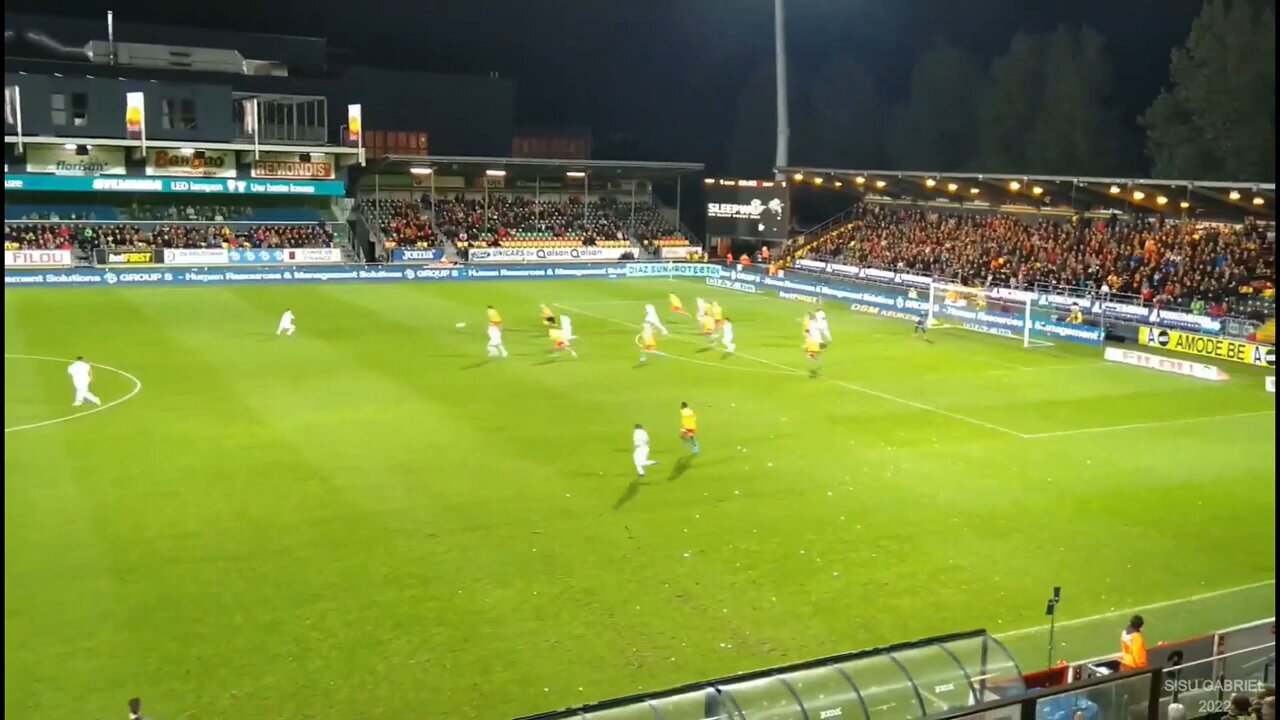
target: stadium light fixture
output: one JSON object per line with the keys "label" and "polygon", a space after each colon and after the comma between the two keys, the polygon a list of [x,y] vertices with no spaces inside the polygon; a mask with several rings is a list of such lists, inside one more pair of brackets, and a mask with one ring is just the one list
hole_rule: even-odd
{"label": "stadium light fixture", "polygon": [[705,178],[704,180],[704,184],[710,185],[715,183],[715,180],[712,178]]}
{"label": "stadium light fixture", "polygon": [[1032,191],[1033,195],[1040,196],[1044,191],[1043,187],[1036,185],[1038,186],[1033,186]]}
{"label": "stadium light fixture", "polygon": [[1135,190],[1132,195],[1133,200],[1138,201],[1142,201],[1145,197],[1145,193],[1140,190]]}
{"label": "stadium light fixture", "polygon": [[804,178],[803,172],[802,174],[798,172],[793,175],[793,179],[798,182],[803,180]]}
{"label": "stadium light fixture", "polygon": [[1229,194],[1229,198],[1234,201],[1241,199],[1241,193],[1237,190],[1232,190]]}
{"label": "stadium light fixture", "polygon": [[1011,180],[1008,185],[1010,191],[1015,192],[1021,189],[1022,186],[1020,182],[1016,180]]}
{"label": "stadium light fixture", "polygon": [[816,177],[812,179],[815,185],[819,185],[823,184],[824,180],[824,178],[820,177]]}
{"label": "stadium light fixture", "polygon": [[1260,196],[1255,196],[1252,200],[1252,204],[1256,206],[1261,206],[1265,204],[1264,198]]}
{"label": "stadium light fixture", "polygon": [[1167,204],[1169,199],[1165,195],[1161,195],[1156,197],[1156,203],[1161,206]]}
{"label": "stadium light fixture", "polygon": [[410,173],[416,175],[431,175],[433,172],[433,168],[427,167],[410,167],[409,170]]}
{"label": "stadium light fixture", "polygon": [[1120,194],[1121,190],[1120,186],[1114,184],[1110,186],[1109,190],[1111,194],[1116,195]]}
{"label": "stadium light fixture", "polygon": [[62,146],[67,150],[71,150],[73,151],[77,148],[76,144],[72,143],[66,143]]}
{"label": "stadium light fixture", "polygon": [[1190,208],[1191,206],[1190,202],[1185,200],[1184,200],[1180,202],[1180,208],[1185,209],[1183,210]]}
{"label": "stadium light fixture", "polygon": [[567,171],[566,176],[570,178],[586,178],[586,172],[582,171]]}
{"label": "stadium light fixture", "polygon": [[499,170],[491,169],[486,171],[486,176],[493,177],[505,177],[507,173],[505,170]]}
{"label": "stadium light fixture", "polygon": [[877,189],[881,189],[886,188],[887,182],[883,180],[878,180],[874,183]]}
{"label": "stadium light fixture", "polygon": [[953,193],[957,191],[959,186],[955,183],[949,183],[946,187],[948,191]]}
{"label": "stadium light fixture", "polygon": [[844,184],[840,181],[835,181],[834,183],[834,187],[837,188],[841,188]]}
{"label": "stadium light fixture", "polygon": [[183,147],[179,149],[179,153],[186,155],[192,155],[195,153],[195,149],[190,147]]}
{"label": "stadium light fixture", "polygon": [[970,191],[970,194],[976,195],[980,193],[980,189],[977,187],[971,187],[969,193]]}
{"label": "stadium light fixture", "polygon": [[925,184],[927,188],[932,188],[936,186],[937,182],[934,178],[926,178]]}
{"label": "stadium light fixture", "polygon": [[855,177],[855,183],[859,185],[863,185],[866,181],[865,177],[861,175]]}

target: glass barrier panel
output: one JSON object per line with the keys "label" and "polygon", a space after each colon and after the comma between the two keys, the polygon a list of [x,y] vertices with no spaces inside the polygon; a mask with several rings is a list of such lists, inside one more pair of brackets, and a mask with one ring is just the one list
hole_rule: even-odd
{"label": "glass barrier panel", "polygon": [[804,704],[809,720],[818,720],[822,718],[840,718],[840,720],[866,720],[866,716],[854,688],[847,679],[832,666],[826,666],[797,671],[786,676],[787,680],[800,696]]}
{"label": "glass barrier panel", "polygon": [[1039,699],[1036,703],[1036,720],[1130,720],[1147,717],[1151,677],[1148,673],[1076,691]]}
{"label": "glass barrier panel", "polygon": [[740,720],[730,707],[726,706],[717,693],[709,688],[654,700],[650,704],[654,707],[664,720]]}
{"label": "glass barrier panel", "polygon": [[945,642],[944,646],[953,653],[968,672],[973,684],[980,695],[979,702],[987,702],[1020,697],[1026,694],[1025,681],[1014,659],[1001,644],[988,637],[972,637]]}
{"label": "glass barrier panel", "polygon": [[926,715],[937,715],[975,705],[974,696],[964,672],[955,659],[937,645],[924,645],[892,653],[907,670],[924,699]]}
{"label": "glass barrier panel", "polygon": [[589,720],[656,720],[657,716],[651,707],[642,700],[636,703],[601,711],[591,712],[585,716]]}
{"label": "glass barrier panel", "polygon": [[720,687],[721,691],[732,699],[744,716],[745,720],[805,720],[805,714],[795,697],[782,681],[776,677],[768,677]]}
{"label": "glass barrier panel", "polygon": [[918,720],[924,716],[911,680],[894,661],[885,655],[875,655],[845,662],[839,665],[858,687],[867,706],[870,720]]}

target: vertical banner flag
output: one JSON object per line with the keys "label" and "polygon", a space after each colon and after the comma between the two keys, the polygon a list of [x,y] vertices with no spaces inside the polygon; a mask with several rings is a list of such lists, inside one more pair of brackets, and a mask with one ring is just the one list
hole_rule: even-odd
{"label": "vertical banner flag", "polygon": [[247,100],[244,105],[243,110],[243,127],[245,134],[253,138],[254,148],[254,160],[259,159],[259,107],[258,98],[254,97]]}
{"label": "vertical banner flag", "polygon": [[146,138],[145,123],[144,92],[128,92],[126,96],[127,105],[125,121],[126,127],[126,138],[136,140],[142,140],[144,147]]}
{"label": "vertical banner flag", "polygon": [[348,113],[346,145],[354,147],[362,147],[362,108],[360,104],[350,104],[348,107]]}
{"label": "vertical banner flag", "polygon": [[6,125],[15,127],[17,138],[17,149],[21,154],[24,145],[23,128],[23,121],[21,107],[21,95],[19,85],[5,86],[5,119]]}

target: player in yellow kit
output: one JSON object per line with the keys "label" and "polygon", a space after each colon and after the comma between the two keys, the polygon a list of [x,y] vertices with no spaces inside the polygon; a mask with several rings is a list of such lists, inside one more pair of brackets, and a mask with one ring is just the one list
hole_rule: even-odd
{"label": "player in yellow kit", "polygon": [[672,293],[669,293],[669,302],[673,313],[681,315],[687,315],[687,313],[684,309],[682,300],[676,295]]}
{"label": "player in yellow kit", "polygon": [[487,307],[487,313],[489,324],[496,326],[501,326],[502,322],[501,316],[495,308],[491,305]]}
{"label": "player in yellow kit", "polygon": [[541,303],[540,310],[541,319],[545,326],[550,327],[556,324],[555,314],[552,311],[547,305]]}
{"label": "player in yellow kit", "polygon": [[717,301],[712,301],[710,308],[710,314],[717,330],[723,326],[724,318],[723,310]]}
{"label": "player in yellow kit", "polygon": [[567,352],[574,358],[578,357],[576,353],[569,344],[569,340],[564,331],[560,327],[552,326],[549,330],[549,336],[553,344],[553,356],[559,355],[562,352]]}
{"label": "player in yellow kit", "polygon": [[640,337],[640,343],[642,351],[640,358],[641,363],[647,362],[649,355],[657,353],[656,339],[653,326],[647,322],[643,325]]}
{"label": "player in yellow kit", "polygon": [[821,366],[820,355],[822,351],[822,344],[816,333],[810,333],[805,336],[804,347],[807,360],[810,365],[810,376],[816,377]]}
{"label": "player in yellow kit", "polygon": [[686,402],[681,402],[681,436],[684,442],[690,445],[694,455],[698,455],[701,451],[696,437],[698,426],[696,415]]}
{"label": "player in yellow kit", "polygon": [[715,339],[715,321],[710,314],[702,316],[699,321],[700,322],[702,334],[714,345]]}

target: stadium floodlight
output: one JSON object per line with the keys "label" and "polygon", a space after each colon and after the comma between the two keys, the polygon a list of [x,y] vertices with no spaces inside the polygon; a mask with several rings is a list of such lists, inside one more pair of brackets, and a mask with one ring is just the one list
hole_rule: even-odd
{"label": "stadium floodlight", "polygon": [[932,178],[926,178],[925,184],[927,188],[931,188],[935,187],[937,183],[936,179]]}
{"label": "stadium floodlight", "polygon": [[969,193],[970,191],[970,194],[976,195],[980,193],[980,189],[977,187],[971,187]]}
{"label": "stadium floodlight", "polygon": [[1261,206],[1265,204],[1265,200],[1260,196],[1255,196],[1252,200],[1252,204],[1256,206]]}
{"label": "stadium floodlight", "polygon": [[74,143],[66,143],[62,146],[67,150],[71,150],[74,151],[78,146]]}
{"label": "stadium floodlight", "polygon": [[1132,195],[1133,201],[1141,201],[1146,197],[1144,192],[1140,190],[1135,190]]}
{"label": "stadium floodlight", "polygon": [[1032,188],[1032,193],[1036,196],[1040,196],[1044,191],[1043,187],[1037,185]]}
{"label": "stadium floodlight", "polygon": [[824,180],[824,178],[820,177],[816,177],[812,179],[815,185],[819,185],[823,184]]}
{"label": "stadium floodlight", "polygon": [[1111,194],[1116,195],[1120,194],[1122,190],[1120,186],[1114,184],[1110,186],[1109,190]]}
{"label": "stadium floodlight", "polygon": [[586,178],[586,172],[582,171],[576,171],[572,170],[566,172],[566,176],[572,178]]}
{"label": "stadium floodlight", "polygon": [[705,178],[704,180],[704,184],[710,185],[715,183],[715,179],[711,178]]}
{"label": "stadium floodlight", "polygon": [[1017,192],[1022,186],[1020,182],[1016,180],[1011,180],[1008,185],[1009,189],[1013,192]]}
{"label": "stadium floodlight", "polygon": [[195,149],[190,147],[183,147],[178,149],[180,153],[186,155],[195,155]]}
{"label": "stadium floodlight", "polygon": [[866,182],[866,176],[859,175],[855,177],[855,184],[862,185]]}
{"label": "stadium floodlight", "polygon": [[416,175],[431,175],[433,172],[433,168],[427,167],[415,167],[417,166],[408,168],[410,173]]}
{"label": "stadium floodlight", "polygon": [[793,175],[793,179],[797,182],[803,181],[804,177],[803,173],[798,172]]}
{"label": "stadium floodlight", "polygon": [[839,188],[843,187],[843,183],[840,181],[835,181],[834,183],[834,187]]}
{"label": "stadium floodlight", "polygon": [[490,177],[505,177],[507,173],[505,170],[491,169],[486,171],[486,175]]}
{"label": "stadium floodlight", "polygon": [[956,192],[959,188],[958,184],[954,183],[949,183],[946,187],[949,192]]}
{"label": "stadium floodlight", "polygon": [[1241,199],[1241,193],[1237,190],[1233,190],[1228,194],[1229,199],[1235,201]]}
{"label": "stadium floodlight", "polygon": [[877,189],[881,189],[886,188],[887,182],[883,180],[878,180],[874,183]]}
{"label": "stadium floodlight", "polygon": [[1192,206],[1191,205],[1189,201],[1184,200],[1180,202],[1180,208],[1186,210],[1184,209],[1188,209]]}
{"label": "stadium floodlight", "polygon": [[1157,204],[1162,206],[1168,203],[1169,198],[1163,195],[1159,195],[1161,196],[1157,196],[1156,201]]}

